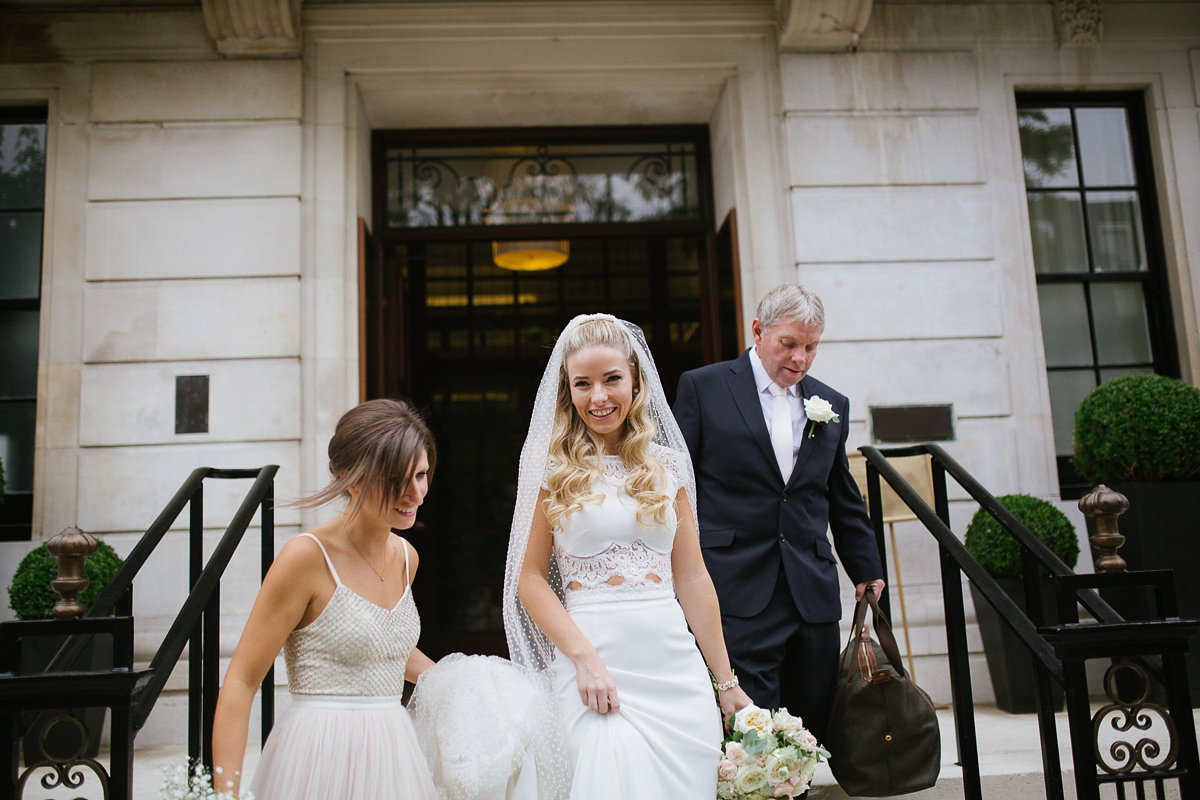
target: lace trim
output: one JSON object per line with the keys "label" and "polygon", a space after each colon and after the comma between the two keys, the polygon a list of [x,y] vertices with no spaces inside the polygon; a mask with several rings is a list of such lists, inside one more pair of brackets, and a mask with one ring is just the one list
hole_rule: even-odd
{"label": "lace trim", "polygon": [[[597,602],[596,598],[584,600],[582,595],[614,600],[646,596],[675,596],[670,553],[661,553],[648,546],[640,539],[630,543],[614,543],[593,556],[574,556],[556,545],[555,553],[568,606],[582,602]],[[625,580],[615,585],[608,582],[616,576]],[[578,587],[571,588],[571,583],[579,583]]]}

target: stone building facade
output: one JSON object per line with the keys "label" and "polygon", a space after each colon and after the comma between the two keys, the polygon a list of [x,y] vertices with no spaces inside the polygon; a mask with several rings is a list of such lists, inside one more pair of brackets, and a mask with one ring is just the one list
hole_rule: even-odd
{"label": "stone building facade", "polygon": [[[873,442],[868,408],[944,404],[952,408],[953,436],[945,447],[992,491],[1061,498],[1053,398],[1071,396],[1055,376],[1059,325],[1073,307],[1042,287],[1045,223],[1023,164],[1022,121],[1050,109],[1084,132],[1082,109],[1118,102],[1133,129],[1144,130],[1138,201],[1157,210],[1139,239],[1159,283],[1149,324],[1161,323],[1147,367],[1197,382],[1200,369],[1200,3],[1188,1],[813,0],[454,2],[300,2],[14,0],[0,10],[0,108],[42,109],[45,126],[45,190],[36,345],[36,407],[28,535],[0,544],[0,575],[7,576],[30,546],[74,523],[127,551],[193,467],[281,464],[277,495],[288,498],[319,487],[326,473],[324,449],[338,416],[367,392],[359,219],[376,226],[380,170],[373,168],[372,131],[688,125],[707,129],[713,231],[736,209],[736,319],[745,340],[757,297],[781,281],[801,280],[823,296],[829,321],[814,374],[851,397],[851,447]],[[940,701],[949,700],[936,549],[924,531],[902,522],[896,531],[917,675]],[[182,601],[186,546],[181,528],[137,583],[139,651],[147,659]],[[223,648],[231,651],[256,589],[254,543],[248,541],[225,586]],[[176,378],[208,375],[208,431],[176,433]],[[244,486],[213,486],[205,509],[213,537],[226,525]],[[144,737],[177,741],[184,733],[169,696]],[[282,507],[281,540],[316,519]],[[961,532],[974,506],[955,493],[951,519]],[[990,695],[981,655],[975,662],[978,699]],[[1090,306],[1093,340],[1105,313],[1098,300]]]}

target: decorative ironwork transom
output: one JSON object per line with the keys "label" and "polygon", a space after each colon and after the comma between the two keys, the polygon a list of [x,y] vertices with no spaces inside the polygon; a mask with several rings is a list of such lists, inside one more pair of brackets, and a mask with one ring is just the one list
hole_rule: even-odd
{"label": "decorative ironwork transom", "polygon": [[388,147],[386,151],[386,223],[388,228],[413,228],[700,220],[701,214],[695,145],[690,142],[639,144],[545,145],[462,147]]}

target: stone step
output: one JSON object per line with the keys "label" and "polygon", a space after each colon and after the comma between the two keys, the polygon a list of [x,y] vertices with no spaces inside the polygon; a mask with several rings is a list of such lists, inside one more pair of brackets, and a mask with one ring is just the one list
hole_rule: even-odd
{"label": "stone step", "polygon": [[[990,705],[975,706],[975,724],[979,744],[982,788],[984,799],[1011,800],[1045,797],[1040,741],[1036,716],[1007,714]],[[164,769],[186,761],[186,747],[182,745],[139,746],[135,752],[134,800],[158,800]],[[939,709],[938,715],[942,736],[942,769],[937,785],[930,789],[904,796],[913,800],[959,800],[964,797],[962,770],[957,764],[956,745],[953,716],[949,709]],[[1075,798],[1066,712],[1055,715],[1066,800]],[[821,765],[815,778],[809,800],[845,800],[847,796],[836,783],[827,765]],[[259,754],[257,743],[247,749],[245,774],[252,774]],[[82,797],[100,796],[99,791],[89,795],[86,784],[77,792]],[[1179,798],[1174,786],[1168,786],[1167,798]],[[1200,710],[1196,710],[1193,724],[1200,723]],[[107,764],[107,752],[101,752],[100,761]]]}

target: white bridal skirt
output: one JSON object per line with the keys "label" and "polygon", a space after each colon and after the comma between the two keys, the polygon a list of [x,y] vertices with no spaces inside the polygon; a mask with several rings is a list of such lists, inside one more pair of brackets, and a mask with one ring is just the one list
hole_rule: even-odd
{"label": "white bridal skirt", "polygon": [[585,604],[570,609],[569,614],[596,649],[616,684],[621,710],[603,716],[586,708],[579,696],[573,662],[558,652],[552,670],[574,770],[570,800],[709,800],[716,797],[716,772],[722,738],[721,718],[708,672],[676,598],[661,598]]}
{"label": "white bridal skirt", "polygon": [[570,784],[570,768],[557,708],[547,677],[499,658],[453,654],[442,659],[423,674],[410,700],[409,709],[440,800],[565,800]]}
{"label": "white bridal skirt", "polygon": [[411,720],[399,697],[366,697],[293,695],[291,708],[276,723],[262,753],[251,787],[256,800],[436,800],[437,796]]}

